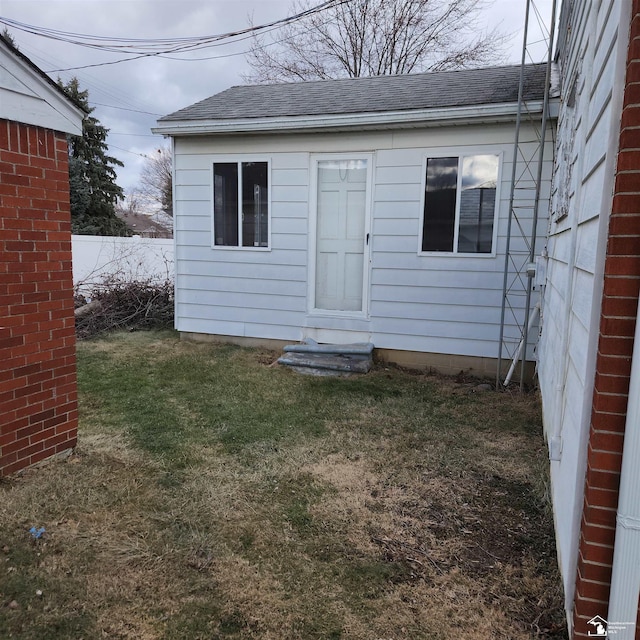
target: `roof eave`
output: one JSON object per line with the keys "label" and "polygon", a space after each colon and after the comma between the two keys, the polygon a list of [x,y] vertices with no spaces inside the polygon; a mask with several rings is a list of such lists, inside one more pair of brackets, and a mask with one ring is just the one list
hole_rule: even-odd
{"label": "roof eave", "polygon": [[[469,106],[405,111],[315,115],[218,120],[160,120],[156,127],[152,128],[153,133],[171,136],[179,136],[223,134],[300,132],[323,130],[409,128],[419,126],[435,127],[456,124],[475,124],[515,120],[517,113],[517,103],[502,103]],[[531,114],[542,113],[543,100],[527,101],[527,113]]]}
{"label": "roof eave", "polygon": [[[75,104],[58,84],[54,82],[51,78],[5,38],[0,35],[0,44],[4,46],[13,57],[13,61],[36,83],[40,85],[44,91],[50,92],[50,99],[42,98],[55,112],[59,113],[64,124],[58,128],[61,132],[74,135],[82,135],[82,123],[87,113]],[[17,121],[38,126],[39,122],[33,119],[33,114],[27,113],[21,113]],[[18,93],[9,88],[4,90],[16,95]],[[9,113],[2,117],[9,117]]]}

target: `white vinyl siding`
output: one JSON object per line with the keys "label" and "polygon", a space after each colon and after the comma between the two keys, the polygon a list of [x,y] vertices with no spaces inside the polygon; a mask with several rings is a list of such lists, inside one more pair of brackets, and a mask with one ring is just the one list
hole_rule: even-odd
{"label": "white vinyl siding", "polygon": [[[547,282],[544,292],[542,330],[539,348],[539,374],[545,431],[548,438],[560,438],[562,449],[561,459],[551,463],[552,491],[555,513],[557,543],[568,608],[573,599],[586,463],[586,447],[591,410],[606,238],[620,123],[622,90],[629,23],[629,4],[626,0],[576,1],[567,33],[567,46],[561,54],[563,100],[558,123],[557,146],[557,165],[553,183],[552,214],[548,244]],[[574,100],[567,100],[574,84]]]}
{"label": "white vinyl siding", "polygon": [[82,135],[82,123],[85,113],[56,90],[32,67],[2,43],[0,47],[0,118],[75,135]]}
{"label": "white vinyl siding", "polygon": [[[296,341],[308,336],[339,336],[343,341],[369,339],[379,348],[497,358],[506,228],[514,123],[340,134],[177,138],[175,142],[176,186],[177,329],[181,331]],[[312,313],[309,297],[311,231],[309,217],[314,160],[325,154],[371,158],[371,218],[366,231],[370,233],[367,310],[361,319]],[[425,158],[435,149],[459,156],[470,152],[502,155],[502,166],[494,249],[495,255],[419,255]],[[271,251],[217,251],[211,247],[211,162],[231,154],[271,158]],[[523,126],[524,140],[529,136],[532,155],[537,147],[534,133]],[[550,153],[544,176],[551,178]],[[540,225],[541,238],[546,228],[546,219]]]}

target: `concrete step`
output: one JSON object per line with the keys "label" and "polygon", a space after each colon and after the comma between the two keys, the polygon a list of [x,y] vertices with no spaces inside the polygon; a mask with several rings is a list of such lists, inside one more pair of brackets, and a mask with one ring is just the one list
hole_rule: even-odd
{"label": "concrete step", "polygon": [[329,345],[321,345],[312,341],[308,341],[302,344],[290,345],[285,346],[283,356],[278,359],[278,363],[289,367],[299,372],[314,375],[349,375],[353,373],[366,373],[372,368],[372,360],[373,344],[369,343],[365,344]]}

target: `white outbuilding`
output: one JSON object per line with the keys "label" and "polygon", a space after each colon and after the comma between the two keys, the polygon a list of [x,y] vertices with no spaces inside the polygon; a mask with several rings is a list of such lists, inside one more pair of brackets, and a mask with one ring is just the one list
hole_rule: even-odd
{"label": "white outbuilding", "polygon": [[[473,70],[284,84],[234,87],[160,119],[154,131],[173,140],[176,262],[176,327],[184,335],[274,346],[309,339],[322,343],[373,343],[380,358],[406,365],[430,366],[448,373],[464,370],[477,375],[493,375],[498,355],[506,242],[520,69],[519,65]],[[546,78],[545,65],[529,65],[525,71],[524,92],[530,114],[541,116]],[[533,127],[521,125],[517,174],[525,175],[540,146]],[[523,181],[514,206],[531,207],[532,188]],[[552,162],[550,134],[542,197],[548,201]],[[538,224],[538,237],[544,238],[547,222],[542,216]]]}

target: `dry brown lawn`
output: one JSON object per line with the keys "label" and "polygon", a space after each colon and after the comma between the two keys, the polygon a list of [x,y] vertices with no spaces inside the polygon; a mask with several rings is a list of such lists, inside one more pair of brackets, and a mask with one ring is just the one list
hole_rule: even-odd
{"label": "dry brown lawn", "polygon": [[[170,333],[121,334],[79,345],[81,420],[79,446],[73,455],[0,482],[0,637],[27,639],[215,639],[220,638],[393,640],[566,637],[550,514],[545,494],[547,465],[536,394],[479,392],[475,382],[378,367],[370,375],[346,379],[316,379],[271,366],[277,353],[184,343]],[[31,526],[47,529],[39,540],[28,533]]]}

